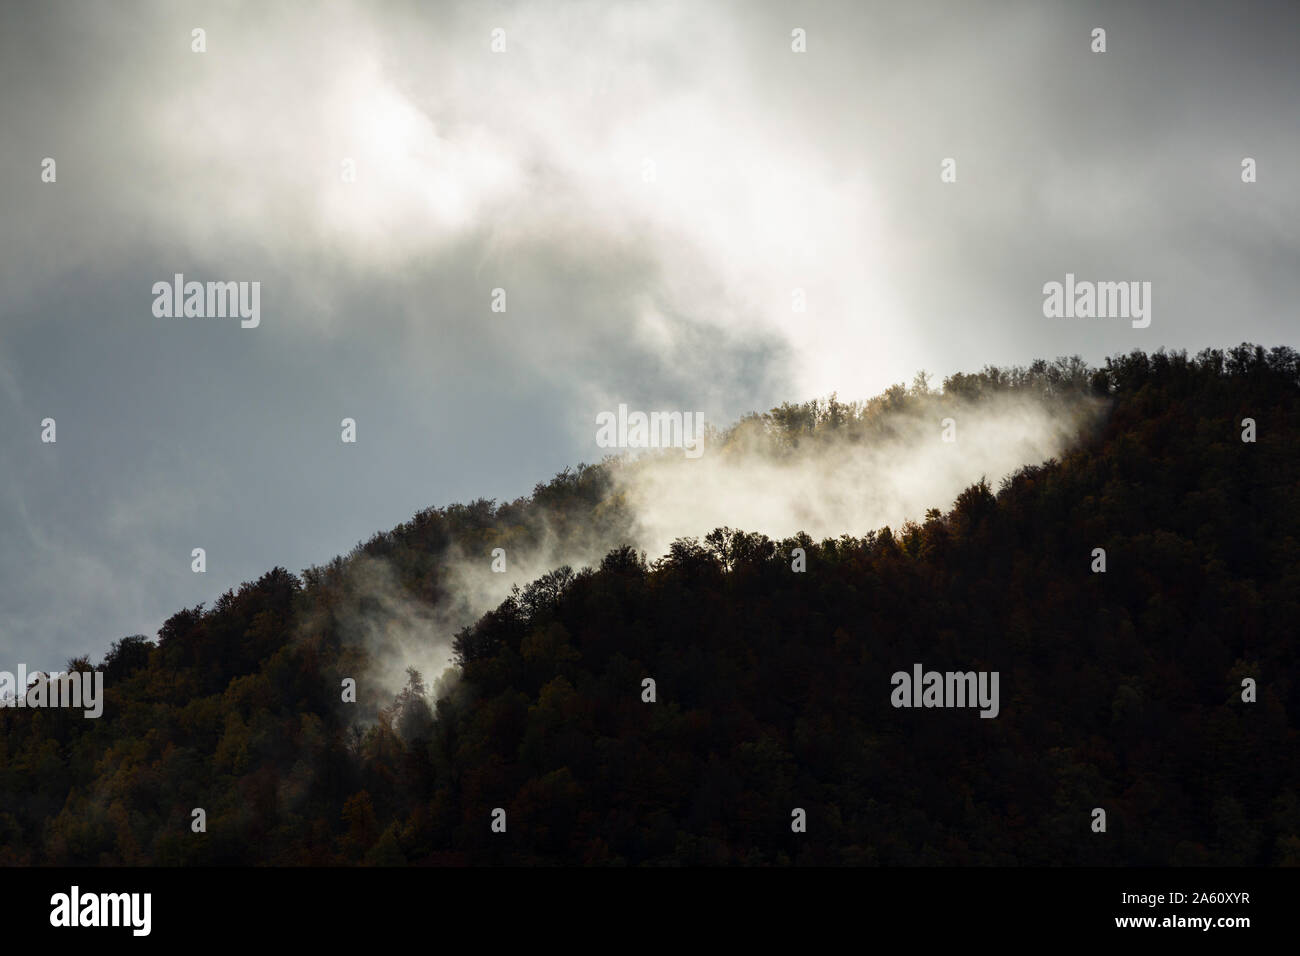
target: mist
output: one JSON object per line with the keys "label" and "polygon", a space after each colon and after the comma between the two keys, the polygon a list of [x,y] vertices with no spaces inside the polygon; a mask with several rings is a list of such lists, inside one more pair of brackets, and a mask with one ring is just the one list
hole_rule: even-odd
{"label": "mist", "polygon": [[757,427],[738,426],[724,446],[692,463],[665,454],[617,473],[617,484],[636,516],[636,546],[652,554],[663,554],[673,540],[724,526],[758,532],[777,540],[803,532],[816,539],[864,533],[922,518],[929,507],[947,511],[960,491],[983,478],[995,482],[1020,467],[1058,456],[1102,408],[1098,402],[1081,398],[1071,413],[1024,396],[997,396],[978,401],[947,400],[929,396],[929,415],[907,410],[890,416],[890,430],[876,440],[807,442],[794,449],[782,448]]}
{"label": "mist", "polygon": [[[1079,389],[1059,391],[1018,388],[992,392],[930,391],[921,379],[910,391],[898,385],[868,402],[840,403],[835,396],[747,417],[725,430],[708,428],[702,457],[690,460],[680,448],[611,456],[596,467],[609,481],[605,497],[590,514],[560,520],[534,497],[530,505],[530,534],[499,528],[500,554],[471,552],[455,541],[439,557],[443,597],[435,602],[410,593],[383,558],[359,553],[348,568],[352,586],[366,598],[339,620],[344,640],[366,649],[367,680],[389,698],[402,688],[411,666],[431,682],[430,703],[455,688],[454,635],[543,575],[557,569],[595,567],[610,550],[629,545],[652,561],[666,554],[674,540],[701,537],[720,526],[761,533],[778,542],[804,532],[815,540],[866,533],[924,519],[929,508],[947,512],[964,489],[983,480],[993,486],[1022,467],[1058,457],[1090,433],[1104,417],[1109,402]],[[361,709],[367,721],[379,711],[374,706]]]}

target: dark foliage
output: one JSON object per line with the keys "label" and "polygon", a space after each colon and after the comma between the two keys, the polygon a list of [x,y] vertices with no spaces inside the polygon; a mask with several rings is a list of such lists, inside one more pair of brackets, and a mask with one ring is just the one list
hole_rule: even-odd
{"label": "dark foliage", "polygon": [[[650,562],[629,546],[609,552],[595,569],[555,569],[458,634],[462,680],[434,706],[420,674],[362,732],[339,694],[341,677],[365,671],[365,654],[335,623],[368,598],[349,570],[360,555],[386,559],[407,592],[431,604],[448,599],[447,550],[537,539],[545,525],[568,537],[627,521],[610,491],[609,463],[567,471],[523,501],[433,508],[326,566],[295,576],[281,569],[165,622],[154,644],[137,635],[114,643],[103,663],[108,701],[99,721],[52,711],[0,710],[0,862],[73,864],[604,863],[705,864],[1300,864],[1300,802],[1296,718],[1300,703],[1294,632],[1300,609],[1300,361],[1292,350],[1243,346],[1226,352],[1127,354],[1094,371],[1076,360],[949,378],[944,394],[975,396],[1005,390],[1107,396],[1112,404],[1103,428],[1060,459],[1021,469],[995,491],[981,482],[917,524],[818,542],[717,529]],[[743,420],[729,436],[760,428],[793,455],[805,441],[868,441],[890,429],[890,411],[923,398],[899,386],[865,406],[815,401]],[[1001,673],[1001,716],[983,721],[974,710],[894,710],[889,676],[916,662],[935,669]],[[1108,833],[1090,832],[1092,807],[1107,809]],[[190,832],[191,808],[207,809],[207,833]],[[508,811],[508,833],[490,832],[492,808]],[[1241,701],[1242,678],[1258,680],[1258,703]],[[1090,572],[1094,547],[1106,548],[1108,573]],[[807,810],[807,833],[791,833],[792,808]],[[1241,442],[1244,417],[1258,422],[1258,442]],[[806,549],[807,572],[791,572],[792,549]],[[656,680],[657,703],[642,702],[643,678]]]}

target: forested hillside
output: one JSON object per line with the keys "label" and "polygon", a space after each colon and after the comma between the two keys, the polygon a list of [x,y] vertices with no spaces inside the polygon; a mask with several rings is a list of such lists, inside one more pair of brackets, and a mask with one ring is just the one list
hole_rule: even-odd
{"label": "forested hillside", "polygon": [[[411,672],[405,689],[378,699],[375,649],[348,622],[385,613],[371,586],[378,563],[389,587],[429,609],[456,603],[448,556],[537,548],[540,542],[630,541],[634,518],[617,492],[618,460],[566,471],[521,501],[433,508],[326,565],[295,575],[281,569],[167,620],[153,640],[138,635],[115,641],[100,664],[107,697],[101,719],[62,710],[0,710],[0,861],[9,864],[1207,864],[1300,864],[1300,762],[1295,628],[1300,606],[1300,358],[1292,349],[1248,346],[1196,355],[1129,353],[1092,370],[1076,360],[949,377],[940,393],[898,387],[865,404],[791,403],[742,421],[717,439],[717,451],[754,438],[795,457],[811,443],[871,442],[890,432],[898,416],[937,407],[945,398],[1030,393],[1069,408],[1085,400],[1104,411],[1067,454],[976,485],[901,526],[819,540],[704,527],[660,556],[614,546],[594,568],[554,568],[454,637],[459,677]],[[891,675],[918,662],[941,671],[999,671],[1002,707],[994,720],[967,709],[902,709],[891,706]],[[357,678],[357,703],[343,702],[340,686]],[[493,809],[506,810],[507,832],[492,832]],[[1107,832],[1092,831],[1093,808],[1106,810]],[[191,831],[193,809],[206,810],[206,832]],[[806,811],[807,832],[792,832],[793,809]],[[1242,679],[1257,681],[1257,701],[1242,700]],[[1242,441],[1245,418],[1254,420],[1256,441]],[[1094,573],[1096,548],[1105,549],[1106,572]],[[654,679],[655,702],[643,701],[644,679]]]}

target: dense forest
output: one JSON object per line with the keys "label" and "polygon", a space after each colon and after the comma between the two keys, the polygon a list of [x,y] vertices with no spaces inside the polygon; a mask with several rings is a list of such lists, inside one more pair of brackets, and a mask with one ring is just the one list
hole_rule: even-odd
{"label": "dense forest", "polygon": [[[717,439],[720,448],[758,435],[779,454],[798,455],[811,443],[875,441],[903,415],[947,398],[1026,394],[1104,409],[1067,453],[967,490],[901,526],[822,540],[705,527],[659,556],[613,546],[594,567],[551,569],[455,635],[456,680],[409,670],[406,685],[376,700],[374,651],[347,622],[382,612],[361,569],[381,561],[403,595],[430,608],[456,601],[448,557],[533,546],[542,538],[613,540],[632,523],[612,480],[620,460],[567,470],[520,501],[432,508],[326,565],[295,575],[281,568],[164,622],[154,641],[138,634],[113,642],[102,662],[70,661],[70,669],[102,669],[107,700],[99,720],[66,710],[0,710],[0,862],[8,864],[399,864],[1300,865],[1300,773],[1295,629],[1300,605],[1300,357],[1292,349],[1245,345],[1225,351],[1117,355],[1094,369],[1075,359],[949,377],[940,391],[899,386],[866,403],[792,403],[743,420]],[[891,704],[891,674],[919,662],[937,670],[1000,672],[1001,710],[995,720],[964,709],[898,709]],[[357,703],[342,700],[346,677],[358,679]],[[1243,701],[1243,679],[1257,681],[1257,701]],[[806,812],[806,833],[791,828],[793,809]],[[193,809],[205,809],[206,831],[193,832]],[[1093,809],[1106,810],[1106,832],[1093,830]],[[506,832],[492,830],[494,808],[505,810]],[[1095,548],[1105,549],[1106,572],[1094,572]],[[1255,441],[1242,440],[1245,418],[1255,421]],[[655,701],[643,700],[644,679],[654,679]]]}

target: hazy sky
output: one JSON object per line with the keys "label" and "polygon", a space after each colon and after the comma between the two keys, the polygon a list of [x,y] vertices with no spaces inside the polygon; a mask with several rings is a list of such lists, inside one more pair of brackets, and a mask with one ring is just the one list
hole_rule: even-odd
{"label": "hazy sky", "polygon": [[[1094,362],[1120,350],[1234,345],[1242,340],[1295,345],[1300,263],[1300,13],[1289,3],[613,3],[4,3],[0,10],[0,668],[50,667],[130,633],[154,634],[164,618],[280,564],[297,572],[429,507],[478,497],[515,498],[570,463],[599,460],[594,416],[617,406],[695,410],[724,425],[742,413],[830,393],[862,399],[925,368],[937,376],[1076,353]],[[1082,279],[1152,282],[1152,322],[1044,318],[1042,286],[1070,272]],[[188,280],[261,282],[261,325],[245,330],[236,318],[156,318],[152,285],[178,273]],[[191,573],[191,548],[207,549],[207,574]],[[357,444],[340,442],[342,418],[357,420]],[[40,442],[45,417],[57,420],[57,444]],[[1258,182],[1242,183],[1242,158],[1256,159]],[[1091,53],[1093,27],[1106,29],[1106,53]],[[957,182],[940,182],[944,158],[956,159]],[[806,53],[791,51],[793,29],[806,30]],[[192,52],[193,29],[205,29],[206,53]],[[506,312],[491,311],[495,288],[506,289]],[[41,181],[44,158],[56,160],[56,181]]]}

